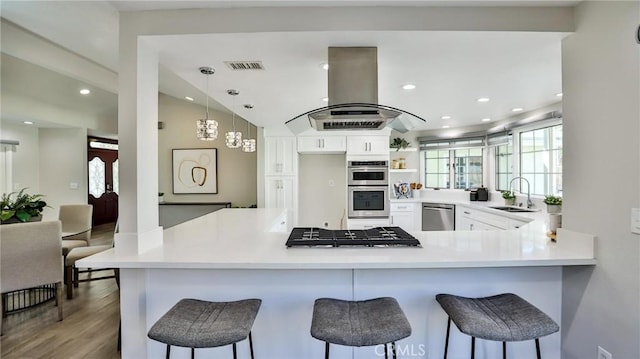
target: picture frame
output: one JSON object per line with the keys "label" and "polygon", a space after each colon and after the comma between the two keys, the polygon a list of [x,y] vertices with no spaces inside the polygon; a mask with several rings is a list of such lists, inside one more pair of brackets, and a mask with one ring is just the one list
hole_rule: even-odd
{"label": "picture frame", "polygon": [[218,194],[217,171],[217,148],[193,148],[191,149],[172,149],[173,194]]}

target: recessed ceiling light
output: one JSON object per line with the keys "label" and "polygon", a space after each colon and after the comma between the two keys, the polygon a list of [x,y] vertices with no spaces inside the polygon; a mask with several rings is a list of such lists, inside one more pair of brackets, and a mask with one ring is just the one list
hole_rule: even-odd
{"label": "recessed ceiling light", "polygon": [[448,125],[443,125],[442,128],[445,129],[450,128],[450,126]]}
{"label": "recessed ceiling light", "polygon": [[523,108],[519,107],[515,107],[517,108],[513,108],[512,111],[514,112],[518,112],[523,111]]}
{"label": "recessed ceiling light", "polygon": [[31,121],[25,121],[23,123],[28,125],[32,125],[35,124]]}
{"label": "recessed ceiling light", "polygon": [[416,85],[412,84],[406,84],[401,87],[405,90],[412,90],[416,88]]}
{"label": "recessed ceiling light", "polygon": [[562,97],[563,95],[563,93],[557,93],[556,96],[558,97]]}
{"label": "recessed ceiling light", "polygon": [[484,97],[480,97],[482,98],[478,98],[477,101],[478,102],[489,102],[490,100],[490,98]]}
{"label": "recessed ceiling light", "polygon": [[328,97],[323,97],[322,100],[324,102],[328,102],[329,101]]}
{"label": "recessed ceiling light", "polygon": [[92,92],[88,89],[81,89],[80,92],[80,94],[85,95],[91,94],[89,93]]}
{"label": "recessed ceiling light", "polygon": [[447,115],[445,115],[441,117],[441,119],[446,120],[452,119],[451,118],[451,116]]}
{"label": "recessed ceiling light", "polygon": [[484,118],[480,121],[484,122],[488,122],[492,120],[489,118]]}
{"label": "recessed ceiling light", "polygon": [[185,96],[185,99],[192,102],[195,100],[191,97],[187,96]]}
{"label": "recessed ceiling light", "polygon": [[323,70],[328,70],[329,68],[329,64],[327,63],[323,63],[320,65]]}

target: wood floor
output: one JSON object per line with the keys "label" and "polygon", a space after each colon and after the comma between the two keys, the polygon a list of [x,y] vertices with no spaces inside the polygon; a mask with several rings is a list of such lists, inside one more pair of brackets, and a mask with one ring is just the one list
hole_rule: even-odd
{"label": "wood floor", "polygon": [[[4,334],[0,340],[0,355],[1,359],[64,358],[88,358],[103,359],[121,358],[117,348],[117,341],[119,322],[119,292],[114,279],[82,282],[74,291],[74,298],[70,300],[64,299],[64,321],[57,321],[57,309],[53,301],[19,313],[11,314],[4,318],[3,327]],[[113,232],[113,225],[96,226],[92,233],[92,238],[107,241]],[[105,273],[93,273],[99,276]]]}

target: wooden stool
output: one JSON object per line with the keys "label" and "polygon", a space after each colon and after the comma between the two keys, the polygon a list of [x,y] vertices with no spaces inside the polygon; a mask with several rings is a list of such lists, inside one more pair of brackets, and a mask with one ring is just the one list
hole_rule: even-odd
{"label": "wooden stool", "polygon": [[506,358],[506,342],[531,340],[535,339],[537,358],[541,359],[539,338],[557,332],[560,328],[552,319],[539,309],[515,294],[507,293],[483,298],[469,298],[446,294],[437,294],[436,299],[448,315],[448,319],[444,358],[447,358],[448,345],[451,321],[453,321],[461,332],[471,336],[471,358],[473,359],[475,354],[475,338],[497,341],[503,341],[503,358]]}
{"label": "wooden stool", "polygon": [[170,349],[172,345],[191,348],[191,358],[194,358],[194,349],[217,347],[232,344],[233,348],[233,358],[237,359],[236,343],[248,337],[251,357],[253,359],[253,349],[251,333],[252,326],[261,304],[261,299],[249,299],[231,302],[212,302],[194,299],[182,299],[175,305],[152,326],[148,333],[148,337],[157,341],[167,344],[166,358],[170,358]]}
{"label": "wooden stool", "polygon": [[358,347],[385,344],[385,358],[388,358],[387,351],[387,344],[392,343],[393,358],[396,358],[395,341],[408,337],[411,333],[411,327],[404,313],[395,299],[388,297],[379,298],[361,301],[351,301],[327,298],[320,298],[315,301],[311,329],[311,335],[315,338],[325,342],[325,359],[329,358],[329,343]]}

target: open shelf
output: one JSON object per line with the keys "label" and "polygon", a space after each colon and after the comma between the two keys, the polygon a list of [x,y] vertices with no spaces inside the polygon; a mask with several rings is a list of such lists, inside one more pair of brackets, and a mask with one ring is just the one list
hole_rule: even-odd
{"label": "open shelf", "polygon": [[417,152],[418,149],[415,147],[406,147],[408,148],[401,149],[397,150],[399,149],[391,148],[389,149],[390,153],[397,152]]}
{"label": "open shelf", "polygon": [[417,172],[417,169],[413,168],[414,169],[389,169],[389,172],[392,173],[413,173]]}

